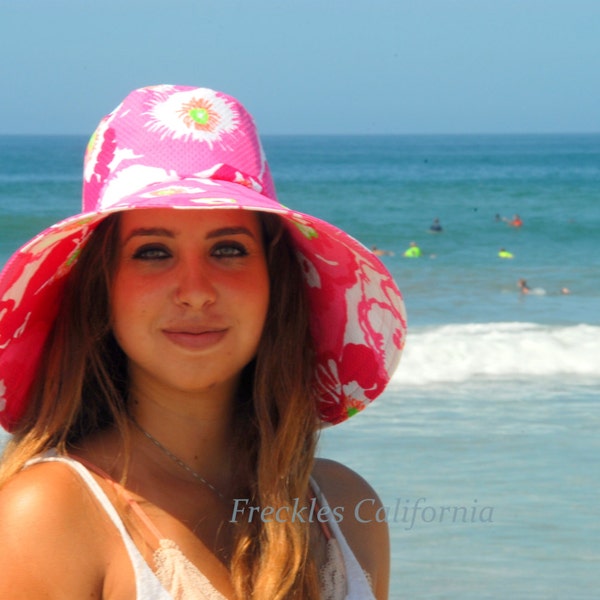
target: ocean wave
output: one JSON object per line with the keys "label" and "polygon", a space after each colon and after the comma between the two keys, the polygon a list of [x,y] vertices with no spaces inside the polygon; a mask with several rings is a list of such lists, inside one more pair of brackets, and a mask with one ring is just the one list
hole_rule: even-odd
{"label": "ocean wave", "polygon": [[600,379],[600,326],[584,324],[565,326],[554,326],[529,323],[503,322],[505,323],[453,324],[417,329],[409,333],[403,357],[391,383],[417,386],[448,382],[462,382],[472,380],[507,378],[538,378],[570,376]]}

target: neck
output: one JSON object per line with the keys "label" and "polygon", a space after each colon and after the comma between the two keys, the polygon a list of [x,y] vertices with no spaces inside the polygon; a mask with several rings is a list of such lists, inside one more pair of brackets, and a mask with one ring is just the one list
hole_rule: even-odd
{"label": "neck", "polygon": [[136,421],[132,419],[132,422],[138,430],[146,436],[161,452],[192,477],[193,477],[195,481],[205,486],[218,496],[223,500],[226,500],[224,494],[220,491],[211,483],[208,480],[173,453],[151,434],[140,426]]}
{"label": "neck", "polygon": [[[141,394],[138,390],[132,390],[130,397],[130,409],[132,417],[142,430],[147,433],[192,470],[199,474],[219,490],[223,492],[231,488],[231,484],[235,446],[233,431],[234,399],[232,395],[217,399],[214,394],[207,396],[171,393],[166,402],[164,396],[150,393]],[[133,435],[134,453],[151,468],[184,480],[190,480],[190,474],[178,465],[142,432],[134,428]]]}

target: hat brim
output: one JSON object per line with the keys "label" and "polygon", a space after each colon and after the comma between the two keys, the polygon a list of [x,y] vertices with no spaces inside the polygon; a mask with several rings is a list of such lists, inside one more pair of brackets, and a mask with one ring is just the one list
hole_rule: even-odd
{"label": "hat brim", "polygon": [[403,346],[406,326],[405,311],[401,295],[393,279],[381,261],[368,249],[348,234],[328,222],[288,208],[253,189],[233,182],[190,178],[152,184],[113,203],[102,205],[99,211],[78,214],[49,227],[23,246],[9,259],[0,275],[0,424],[9,431],[14,429],[24,412],[29,391],[39,365],[45,342],[56,317],[65,280],[85,243],[98,224],[109,215],[117,212],[154,208],[190,210],[240,209],[278,214],[291,234],[304,275],[311,313],[311,330],[317,351],[317,382],[320,401],[320,415],[324,424],[336,424],[360,411],[383,391],[398,363]]}

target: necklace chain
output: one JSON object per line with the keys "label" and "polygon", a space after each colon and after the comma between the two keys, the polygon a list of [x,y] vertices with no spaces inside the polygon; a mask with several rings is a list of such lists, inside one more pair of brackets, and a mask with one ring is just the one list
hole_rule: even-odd
{"label": "necklace chain", "polygon": [[226,500],[225,496],[201,475],[195,471],[188,465],[163,445],[153,436],[139,425],[136,421],[132,419],[135,426],[158,448],[170,459],[180,467],[186,471],[196,479],[196,480],[205,485],[221,499]]}

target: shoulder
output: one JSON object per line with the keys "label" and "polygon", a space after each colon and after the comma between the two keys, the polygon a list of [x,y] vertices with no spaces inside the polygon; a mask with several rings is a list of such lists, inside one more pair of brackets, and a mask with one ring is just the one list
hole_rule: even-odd
{"label": "shoulder", "polygon": [[18,528],[20,536],[26,536],[32,533],[26,526],[34,524],[48,531],[75,522],[78,517],[78,511],[72,509],[78,505],[77,499],[83,494],[83,487],[76,474],[67,466],[57,463],[40,463],[28,467],[10,479],[0,490],[0,517],[2,521],[1,535],[6,536],[10,530]]}
{"label": "shoulder", "polygon": [[313,476],[319,486],[327,497],[349,500],[359,500],[368,495],[376,495],[375,491],[367,481],[357,473],[348,467],[336,461],[328,459],[319,458],[315,460]]}
{"label": "shoulder", "polygon": [[382,503],[376,492],[366,480],[354,471],[338,462],[326,459],[316,459],[313,476],[334,514],[340,515],[339,526],[350,547],[361,565],[372,577],[377,597],[386,599],[389,577],[389,532]]}
{"label": "shoulder", "polygon": [[[384,521],[385,516],[381,510],[382,504],[377,493],[373,488],[364,478],[354,471],[341,463],[327,459],[316,459],[313,476],[329,503],[344,506],[344,515],[360,524],[379,523]],[[387,530],[387,527],[381,528]]]}
{"label": "shoulder", "polygon": [[94,535],[94,519],[88,519],[92,508],[88,491],[76,473],[66,465],[58,463],[41,463],[27,468],[8,481],[0,490],[0,561],[3,573],[0,583],[0,597],[22,598],[41,597],[47,598],[100,597],[102,585],[101,553],[101,536]]}

